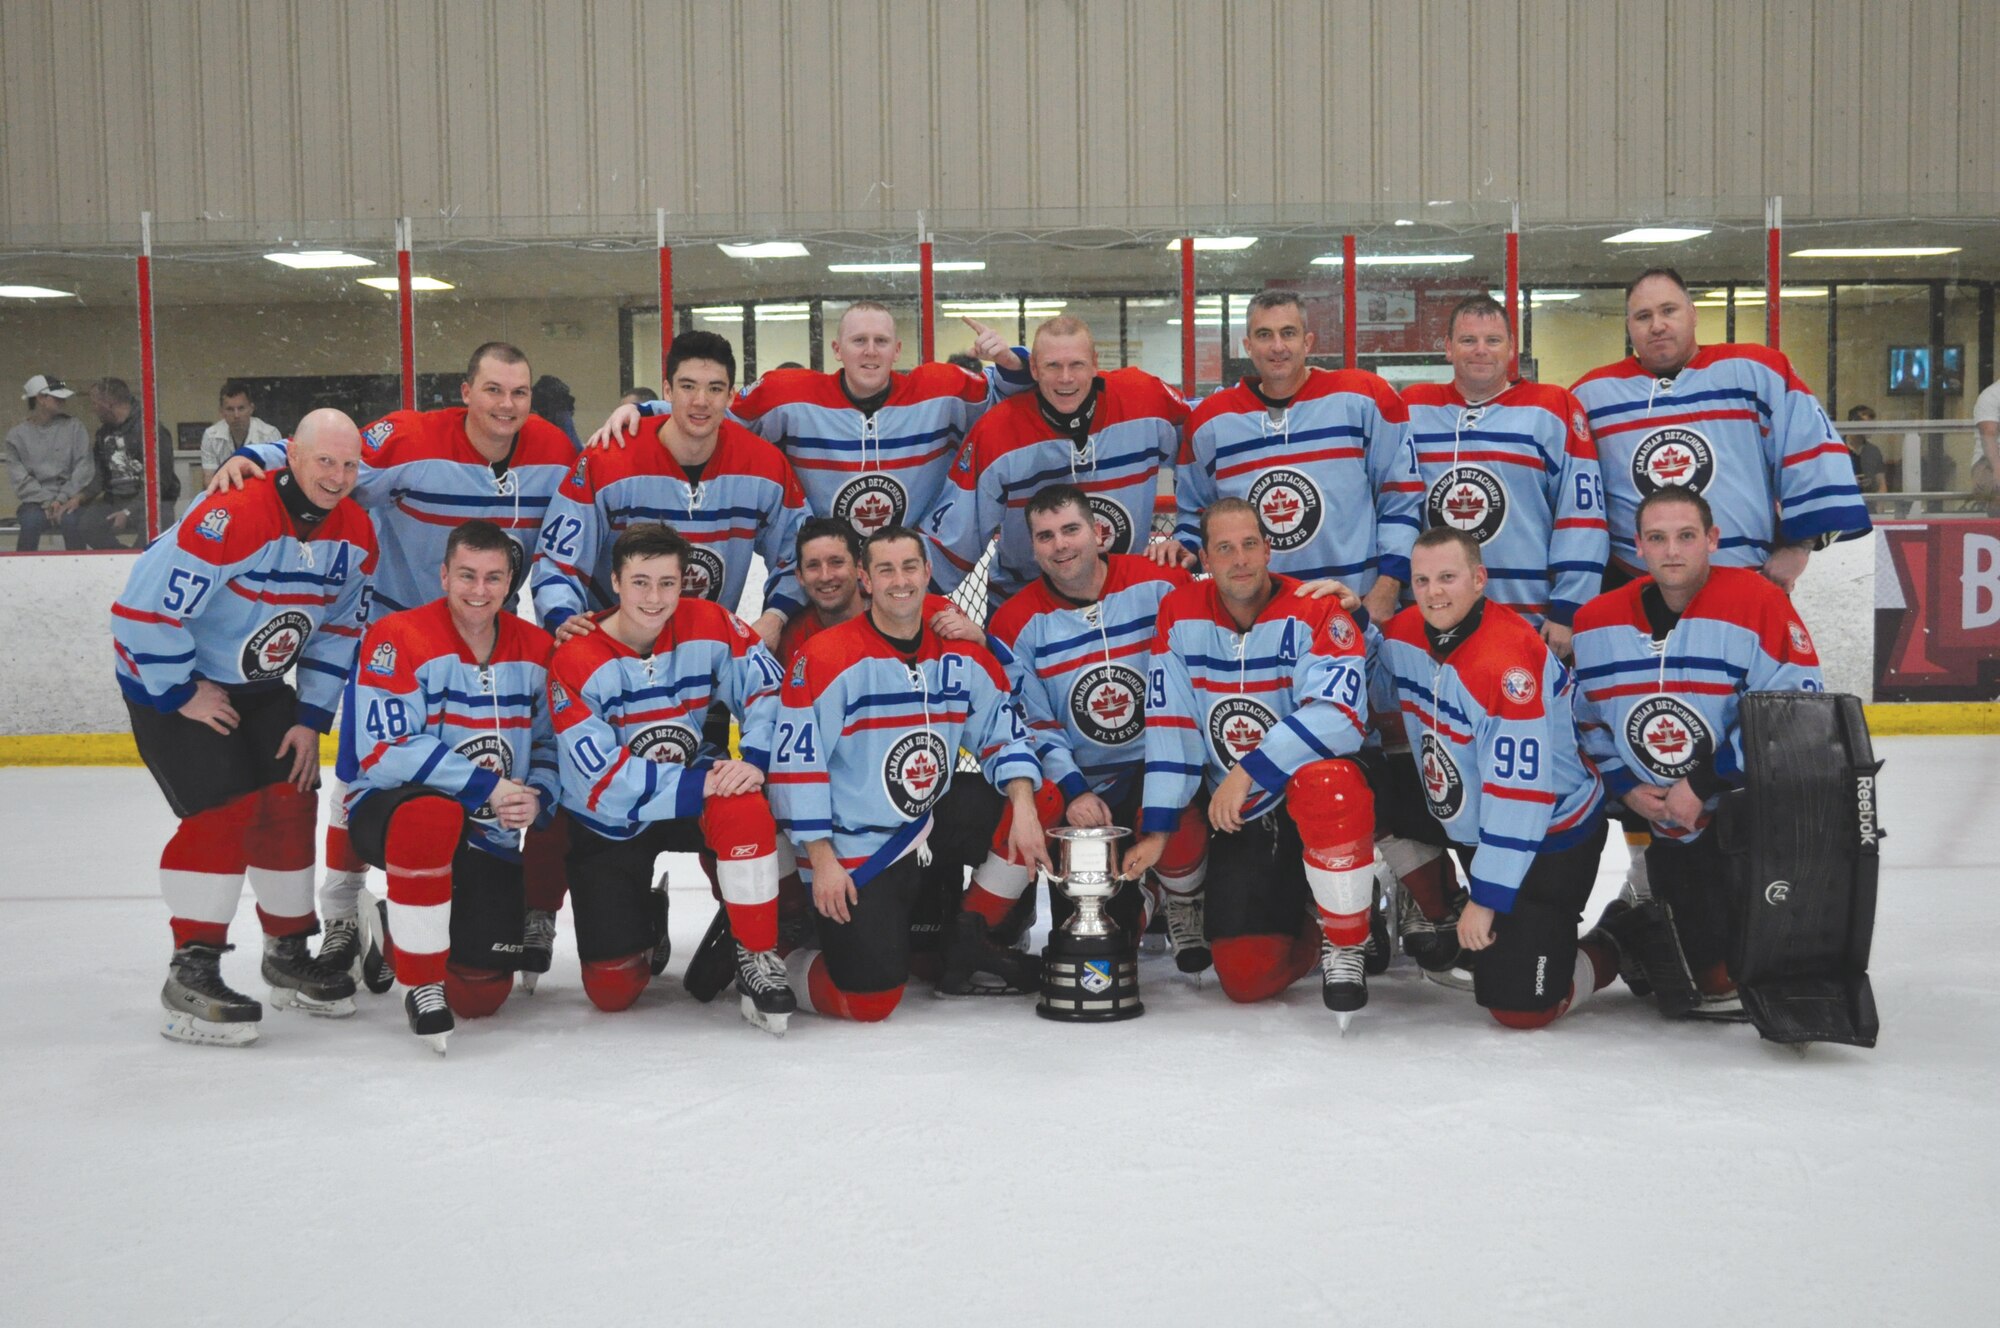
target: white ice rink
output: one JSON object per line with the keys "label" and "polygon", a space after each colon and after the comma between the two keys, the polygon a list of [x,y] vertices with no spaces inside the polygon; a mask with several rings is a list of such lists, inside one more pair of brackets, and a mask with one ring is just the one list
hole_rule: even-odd
{"label": "white ice rink", "polygon": [[[8,871],[0,888],[1,1323],[8,1324],[916,1324],[1603,1324],[1993,1324],[2000,1299],[2000,979],[1992,928],[2000,741],[1940,738],[1883,740],[1886,859],[1872,973],[1883,1022],[1878,1050],[1816,1047],[1804,1058],[1760,1042],[1749,1027],[1669,1024],[1617,986],[1550,1031],[1514,1034],[1399,962],[1344,1041],[1309,978],[1276,1003],[1242,1008],[1148,960],[1144,1019],[1097,1029],[1042,1023],[1025,1002],[940,1002],[918,989],[885,1026],[855,1027],[797,1015],[782,1042],[749,1028],[730,999],[700,1007],[675,981],[712,911],[705,889],[674,892],[674,971],[628,1013],[600,1015],[582,997],[566,914],[553,973],[490,1020],[462,1023],[442,1061],[407,1032],[398,998],[361,996],[356,1018],[323,1022],[267,1008],[261,1043],[244,1051],[187,1047],[160,1038],[157,996],[170,944],[154,870],[171,818],[143,770],[0,770]],[[257,927],[247,890],[224,971],[255,996]]]}

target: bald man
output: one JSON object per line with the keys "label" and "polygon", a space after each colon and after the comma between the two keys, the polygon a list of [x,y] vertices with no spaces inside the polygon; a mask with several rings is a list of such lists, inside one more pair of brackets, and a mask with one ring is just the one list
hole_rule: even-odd
{"label": "bald man", "polygon": [[[247,873],[265,936],[262,972],[276,1004],[330,1017],[352,1014],[354,985],[348,973],[322,966],[308,954],[307,939],[317,928],[312,895],[319,736],[330,730],[337,699],[355,663],[378,553],[372,525],[350,496],[357,479],[362,437],[351,418],[325,408],[305,416],[287,450],[287,469],[205,497],[139,558],[111,613],[117,681],[124,694],[139,752],[181,824],[160,857],[162,891],[170,911],[175,948],[162,998],[167,1037],[203,1045],[243,1045],[255,1039],[262,1006],[224,983],[219,966]],[[284,679],[296,665],[296,689]]]}

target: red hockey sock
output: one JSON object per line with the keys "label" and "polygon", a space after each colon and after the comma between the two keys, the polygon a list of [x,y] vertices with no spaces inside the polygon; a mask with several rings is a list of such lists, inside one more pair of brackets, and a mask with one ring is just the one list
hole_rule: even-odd
{"label": "red hockey sock", "polygon": [[1593,991],[1605,989],[1618,975],[1618,967],[1616,959],[1608,946],[1596,941],[1584,941],[1579,944],[1579,950],[1588,958],[1592,971]]}
{"label": "red hockey sock", "polygon": [[778,902],[774,899],[754,904],[725,903],[732,936],[749,951],[758,952],[774,949],[777,941]]}
{"label": "red hockey sock", "polygon": [[353,848],[347,826],[328,823],[324,833],[324,863],[330,871],[357,873],[366,871],[368,865]]}
{"label": "red hockey sock", "polygon": [[900,1002],[905,988],[902,984],[885,991],[858,993],[845,992],[833,983],[823,959],[818,959],[812,964],[807,977],[810,1000],[814,1011],[826,1017],[847,1019],[858,1022],[878,1022],[887,1018]]}
{"label": "red hockey sock", "polygon": [[1706,967],[1695,975],[1696,985],[1700,993],[1705,996],[1726,996],[1736,991],[1736,985],[1727,972],[1726,963],[1719,961]]}
{"label": "red hockey sock", "polygon": [[649,953],[641,953],[611,960],[585,961],[582,966],[582,980],[586,995],[598,1009],[608,1012],[623,1011],[634,1003],[650,982]]}
{"label": "red hockey sock", "polygon": [[560,811],[545,830],[528,830],[523,843],[523,866],[525,890],[525,907],[555,913],[561,910],[567,893],[566,856],[569,846],[569,820]]}
{"label": "red hockey sock", "polygon": [[462,1018],[488,1017],[498,1011],[510,994],[513,983],[512,973],[447,963],[443,980],[447,1004],[455,1015]]}
{"label": "red hockey sock", "polygon": [[397,978],[407,986],[421,986],[445,981],[450,939],[451,866],[465,823],[461,805],[445,797],[417,797],[397,808],[390,819],[385,841],[388,910],[391,930],[397,940],[393,962]]}
{"label": "red hockey sock", "polygon": [[1225,994],[1234,1002],[1251,1003],[1277,995],[1311,970],[1318,960],[1317,934],[1290,937],[1278,935],[1257,935],[1215,939],[1211,944],[1215,971]]}
{"label": "red hockey sock", "polygon": [[220,946],[226,942],[227,930],[240,900],[246,864],[244,835],[257,806],[257,795],[252,794],[184,819],[161,853],[160,862],[161,889],[169,910],[176,948],[193,942]]}
{"label": "red hockey sock", "polygon": [[1433,922],[1440,922],[1447,916],[1450,896],[1456,883],[1456,875],[1451,856],[1448,852],[1441,852],[1438,856],[1398,879],[1426,919]]}
{"label": "red hockey sock", "polygon": [[991,928],[999,928],[1018,903],[1018,899],[1002,897],[993,893],[975,881],[968,888],[963,900],[963,908],[982,917]]}

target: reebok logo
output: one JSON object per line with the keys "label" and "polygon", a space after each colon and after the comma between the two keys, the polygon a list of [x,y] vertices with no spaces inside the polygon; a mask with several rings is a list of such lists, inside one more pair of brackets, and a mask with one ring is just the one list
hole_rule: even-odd
{"label": "reebok logo", "polygon": [[730,859],[746,859],[758,856],[758,849],[756,845],[741,845],[731,849],[729,855]]}
{"label": "reebok logo", "polygon": [[1874,791],[1874,775],[1858,775],[1856,779],[1856,790],[1858,825],[1861,844],[1864,848],[1876,849],[1879,833],[1877,828]]}
{"label": "reebok logo", "polygon": [[1541,997],[1546,991],[1546,979],[1547,955],[1540,955],[1537,960],[1534,994]]}

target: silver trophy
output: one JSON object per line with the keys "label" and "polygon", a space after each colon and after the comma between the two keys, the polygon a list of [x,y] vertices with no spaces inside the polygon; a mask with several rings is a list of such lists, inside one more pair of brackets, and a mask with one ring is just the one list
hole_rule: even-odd
{"label": "silver trophy", "polygon": [[1108,903],[1126,883],[1117,873],[1113,847],[1131,833],[1122,827],[1058,827],[1046,832],[1058,844],[1058,870],[1049,879],[1076,907],[1072,918],[1052,930],[1043,953],[1041,994],[1036,1009],[1041,1017],[1067,1022],[1110,1022],[1136,1017],[1144,1012],[1138,991],[1136,941],[1105,913]]}

